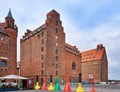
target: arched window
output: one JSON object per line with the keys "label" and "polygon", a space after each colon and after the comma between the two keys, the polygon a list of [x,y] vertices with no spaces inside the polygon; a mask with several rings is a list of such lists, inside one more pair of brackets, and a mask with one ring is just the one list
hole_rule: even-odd
{"label": "arched window", "polygon": [[72,64],[72,70],[76,70],[76,65],[74,61]]}
{"label": "arched window", "polygon": [[6,67],[6,61],[4,60],[2,60],[0,64],[1,64],[1,67]]}

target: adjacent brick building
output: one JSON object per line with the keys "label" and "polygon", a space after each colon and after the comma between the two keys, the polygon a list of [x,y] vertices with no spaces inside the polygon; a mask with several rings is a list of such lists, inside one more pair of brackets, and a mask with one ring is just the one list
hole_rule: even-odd
{"label": "adjacent brick building", "polygon": [[0,23],[0,76],[4,76],[10,74],[16,74],[17,56],[17,32],[18,34],[17,26],[15,24],[14,17],[13,19],[11,11],[10,9],[6,18],[5,17],[5,22]]}
{"label": "adjacent brick building", "polygon": [[60,19],[60,15],[54,10],[53,10],[47,14],[47,18],[44,24],[36,29],[32,31],[28,30],[27,31],[21,40],[20,43],[21,59],[20,57],[21,67],[21,75],[24,76],[31,78],[31,79],[34,83],[35,79],[35,77],[38,76],[39,80],[42,81],[44,76],[46,76],[48,80],[50,76],[51,75],[52,75],[54,81],[56,76],[59,76],[61,80],[65,80],[65,77],[67,74],[71,76],[71,78],[77,81],[78,77],[78,73],[81,73],[81,66],[80,57],[78,49],[74,46],[69,45],[65,43],[65,35],[64,30],[62,26],[62,22]]}
{"label": "adjacent brick building", "polygon": [[[61,14],[57,13],[54,9],[47,14],[47,17],[45,23],[34,30],[32,31],[27,29],[26,33],[24,35],[20,41],[20,56],[21,54],[20,60],[21,64],[20,65],[20,73],[22,76],[29,77],[33,84],[34,84],[37,75],[40,82],[44,81],[43,80],[43,77],[46,76],[48,80],[51,74],[53,77],[53,83],[54,81],[56,76],[59,76],[61,80],[65,80],[66,75],[69,75],[71,79],[71,81],[73,80],[77,82],[78,82],[78,74],[81,73],[84,81],[88,81],[88,76],[90,73],[94,74],[95,78],[95,81],[107,81],[108,75],[107,59],[105,49],[102,45],[98,45],[97,49],[84,52],[80,53],[76,46],[73,46],[65,42],[65,36],[64,29],[62,25],[62,21],[60,19],[60,15]],[[89,52],[92,57],[87,57],[88,59],[85,58],[84,54],[88,53],[86,54],[88,54]],[[94,59],[93,57],[94,55],[95,57]]]}
{"label": "adjacent brick building", "polygon": [[82,67],[82,80],[87,82],[91,81],[89,79],[89,75],[93,74],[92,75],[94,76],[95,82],[108,81],[108,62],[105,48],[102,44],[98,44],[96,49],[94,49],[82,52],[81,53],[82,59],[81,57]]}

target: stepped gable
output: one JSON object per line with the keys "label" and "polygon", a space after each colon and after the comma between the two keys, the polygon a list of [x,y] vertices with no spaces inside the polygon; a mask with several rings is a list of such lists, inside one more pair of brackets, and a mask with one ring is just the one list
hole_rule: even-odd
{"label": "stepped gable", "polygon": [[24,37],[23,35],[21,41],[20,39],[21,42],[31,37],[41,31],[45,29],[46,27],[46,25],[44,24],[40,26],[39,27],[32,31],[28,29],[27,30],[24,34]]}

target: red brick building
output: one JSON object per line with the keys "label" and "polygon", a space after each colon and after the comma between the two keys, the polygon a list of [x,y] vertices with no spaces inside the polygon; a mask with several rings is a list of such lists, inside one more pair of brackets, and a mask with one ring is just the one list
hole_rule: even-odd
{"label": "red brick building", "polygon": [[[94,64],[93,63],[93,59],[90,60],[92,60],[91,63],[89,58],[88,62],[85,60],[84,59],[83,61],[84,56],[84,52],[80,53],[76,46],[73,46],[65,42],[65,36],[64,29],[62,25],[62,21],[60,19],[60,15],[61,14],[57,13],[54,9],[47,14],[47,17],[45,23],[34,30],[32,31],[27,29],[26,33],[24,35],[20,41],[20,56],[21,54],[20,61],[20,72],[21,76],[29,77],[33,84],[34,84],[36,76],[38,76],[39,81],[41,82],[43,81],[43,77],[46,76],[48,80],[51,74],[53,77],[53,83],[54,81],[56,76],[59,76],[61,80],[65,80],[65,78],[67,74],[70,76],[71,80],[78,82],[78,74],[81,73],[82,73],[83,77],[83,80],[87,81],[88,77],[87,79],[89,73],[85,73],[89,70],[84,71],[84,60],[85,62],[86,64],[89,63],[93,64],[90,66],[91,68]],[[99,65],[97,64],[96,68],[93,69],[98,70],[96,73],[91,72],[94,71],[90,69],[91,71],[90,73],[97,74],[97,75],[98,81],[101,81],[107,80],[108,75],[107,77],[108,72],[107,71],[108,67],[107,66],[107,61],[101,62],[100,60],[104,58],[104,60],[107,60],[105,49],[102,45],[98,45],[98,49],[87,51],[87,53],[91,51],[92,53],[96,55],[95,51],[97,52],[98,50],[99,54],[97,56],[98,58],[94,58],[94,59]],[[106,69],[106,71],[103,70],[105,69],[99,69],[99,71],[97,66],[102,67]],[[89,68],[89,66],[88,65],[87,68],[88,70]],[[106,65],[102,65],[105,63]],[[101,80],[101,76],[102,76],[102,80]],[[99,74],[99,78],[98,76]]]}
{"label": "red brick building", "polygon": [[56,76],[59,76],[61,80],[65,80],[65,77],[67,74],[71,76],[72,79],[77,80],[78,78],[78,73],[81,73],[81,66],[80,57],[78,49],[74,46],[69,45],[65,43],[65,35],[64,30],[62,26],[62,22],[60,19],[60,15],[54,10],[53,10],[47,14],[47,18],[44,24],[41,26],[32,31],[28,30],[22,38],[20,42],[20,48],[21,54],[20,52],[21,58],[20,57],[21,67],[21,75],[24,76],[31,78],[31,79],[34,83],[35,79],[35,77],[38,76],[40,82],[41,81],[42,81],[44,76],[48,77],[47,78],[47,80],[50,76],[51,74],[53,77],[53,82]]}
{"label": "red brick building", "polygon": [[108,62],[105,48],[102,44],[98,44],[100,45],[97,45],[97,48],[90,50],[82,52],[81,53],[82,59],[81,57],[82,67],[82,80],[87,82],[91,81],[89,79],[89,75],[92,74],[94,76],[95,82],[108,81]]}
{"label": "red brick building", "polygon": [[0,76],[2,76],[10,74],[16,74],[17,57],[17,32],[18,34],[17,26],[15,24],[14,17],[13,19],[11,11],[10,9],[6,18],[5,16],[5,22],[0,23]]}

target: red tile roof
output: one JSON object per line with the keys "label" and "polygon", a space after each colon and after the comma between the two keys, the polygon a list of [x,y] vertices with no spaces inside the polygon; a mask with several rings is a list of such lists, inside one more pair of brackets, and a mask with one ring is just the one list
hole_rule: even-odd
{"label": "red tile roof", "polygon": [[97,45],[97,48],[95,49],[90,50],[82,52],[81,51],[81,55],[82,59],[81,57],[82,62],[91,61],[102,59],[102,57],[104,53],[105,48],[104,48],[102,44]]}

